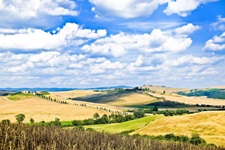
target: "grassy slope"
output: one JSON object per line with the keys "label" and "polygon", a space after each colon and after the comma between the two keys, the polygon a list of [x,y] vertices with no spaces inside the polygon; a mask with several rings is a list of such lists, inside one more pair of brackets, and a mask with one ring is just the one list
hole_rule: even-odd
{"label": "grassy slope", "polygon": [[85,126],[85,128],[92,128],[97,131],[104,131],[110,133],[119,133],[123,131],[136,130],[142,128],[148,124],[149,123],[157,119],[162,117],[163,116],[155,115],[153,116],[147,116],[143,118],[138,119],[125,122],[121,123],[109,124],[93,125]]}
{"label": "grassy slope", "polygon": [[173,133],[177,135],[186,135],[191,136],[192,133],[197,133],[209,143],[213,143],[219,145],[225,146],[225,112],[203,112],[201,113],[188,115],[180,116],[166,117],[162,118],[150,123],[146,126],[134,132],[134,134],[137,133],[144,135],[144,134],[153,135],[164,135],[169,133]]}
{"label": "grassy slope", "polygon": [[9,95],[6,97],[10,100],[23,100],[35,97],[33,94],[23,94],[22,93],[18,94]]}
{"label": "grassy slope", "polygon": [[62,99],[66,99],[70,98],[76,101],[83,101],[87,102],[102,103],[117,106],[124,106],[143,105],[148,104],[153,102],[157,102],[158,100],[146,94],[129,91],[119,92],[96,92],[89,90],[85,90],[87,91],[76,91],[58,92],[51,92],[51,97],[54,98],[58,99],[58,98]]}
{"label": "grassy slope", "polygon": [[41,99],[35,97],[28,99],[20,101],[14,101],[8,100],[1,96],[0,101],[0,121],[4,119],[9,119],[13,122],[15,122],[15,115],[20,114],[20,113],[25,114],[26,118],[25,117],[25,122],[29,122],[29,119],[32,118],[37,122],[43,121],[52,121],[56,118],[60,118],[61,121],[66,120],[70,120],[79,119],[84,120],[82,119],[92,118],[94,113],[98,112],[100,115],[105,114],[109,114],[109,112],[92,108],[87,107],[77,106],[66,104],[62,104]]}

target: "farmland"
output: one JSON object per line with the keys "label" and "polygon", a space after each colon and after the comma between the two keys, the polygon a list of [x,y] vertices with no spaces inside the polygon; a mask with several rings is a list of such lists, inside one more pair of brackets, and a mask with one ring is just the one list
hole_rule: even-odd
{"label": "farmland", "polygon": [[[217,120],[224,120],[225,115],[223,111],[216,111],[212,112],[208,110],[220,110],[215,106],[223,106],[225,101],[217,99],[202,97],[189,97],[175,94],[181,89],[174,89],[161,87],[152,87],[151,85],[150,89],[140,90],[131,90],[127,91],[122,89],[116,90],[107,90],[99,91],[85,90],[77,91],[51,92],[43,97],[31,95],[25,95],[21,94],[5,96],[0,96],[0,120],[8,119],[12,122],[16,122],[15,115],[20,114],[25,114],[26,117],[24,123],[30,122],[30,118],[34,119],[35,123],[44,122],[50,122],[57,118],[59,118],[63,126],[73,126],[72,121],[75,120],[82,120],[90,118],[93,118],[93,114],[97,113],[101,116],[104,114],[109,115],[113,113],[129,113],[137,108],[148,109],[152,108],[156,105],[161,110],[170,109],[187,109],[196,112],[201,108],[209,111],[205,112],[193,114],[188,114],[177,116],[152,115],[142,118],[120,123],[89,125],[84,126],[85,129],[91,128],[99,132],[114,133],[128,132],[131,135],[137,134],[154,136],[171,134],[188,136],[189,137],[194,133],[199,134],[208,143],[212,143],[218,146],[225,146],[223,142],[225,138],[224,128],[225,124],[221,121]],[[206,107],[205,104],[210,104],[210,107]],[[182,89],[184,91],[189,91],[186,89]]]}
{"label": "farmland", "polygon": [[137,119],[121,123],[111,124],[97,125],[93,125],[85,126],[85,128],[91,128],[97,131],[101,132],[103,131],[109,133],[119,133],[124,131],[137,130],[144,127],[144,126],[157,119],[162,117],[164,116],[149,116],[139,119]]}
{"label": "farmland", "polygon": [[203,112],[201,113],[178,116],[167,117],[161,118],[149,123],[148,125],[132,133],[134,134],[138,133],[144,135],[144,134],[151,135],[164,135],[169,133],[173,133],[177,135],[186,135],[191,136],[192,133],[198,133],[201,137],[205,139],[207,143],[213,143],[218,145],[225,146],[224,139],[225,141],[225,121],[224,123],[225,117],[225,112]]}
{"label": "farmland", "polygon": [[79,149],[83,150],[88,149],[95,149],[93,150],[102,149],[131,149],[135,150],[146,149],[151,150],[174,149],[180,149],[203,150],[215,150],[220,148],[202,146],[198,146],[190,144],[185,143],[169,142],[155,140],[144,138],[135,137],[118,135],[119,134],[111,134],[101,133],[90,131],[86,131],[74,129],[70,129],[66,130],[58,127],[50,126],[29,126],[21,124],[4,124],[0,123],[0,136],[2,140],[0,140],[0,149],[75,149]]}
{"label": "farmland", "polygon": [[62,104],[55,102],[50,101],[41,99],[37,97],[34,97],[22,100],[16,101],[8,100],[4,97],[0,97],[0,120],[6,119],[10,119],[13,122],[15,122],[15,115],[21,113],[26,115],[25,122],[29,122],[30,118],[34,118],[35,122],[46,121],[51,121],[55,119],[56,118],[60,118],[60,120],[64,121],[76,119],[84,119],[92,117],[94,113],[98,112],[100,114],[108,114],[109,112],[102,110],[98,110],[98,109],[72,105],[66,104]]}

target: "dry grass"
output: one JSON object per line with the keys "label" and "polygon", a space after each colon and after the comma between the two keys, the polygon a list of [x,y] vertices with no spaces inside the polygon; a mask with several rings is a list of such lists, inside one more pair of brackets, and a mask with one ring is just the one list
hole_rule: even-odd
{"label": "dry grass", "polygon": [[7,100],[3,97],[0,97],[0,120],[6,119],[10,119],[13,122],[15,122],[15,115],[20,114],[20,113],[25,114],[26,117],[25,122],[29,122],[29,119],[32,118],[37,122],[44,121],[51,121],[55,119],[56,117],[61,119],[60,120],[62,121],[78,119],[85,119],[90,118],[94,115],[93,114],[97,112],[102,115],[103,114],[109,114],[109,112],[92,108],[85,107],[81,106],[77,106],[66,104],[62,104],[45,100],[34,97],[34,98],[18,101],[13,101]]}
{"label": "dry grass", "polygon": [[80,97],[82,97],[91,96],[95,94],[99,94],[99,92],[95,92],[91,90],[75,90],[73,91],[57,92],[51,92],[50,95],[51,98],[56,99],[67,101],[68,103],[73,104],[75,103],[79,105],[82,104],[86,104],[88,106],[95,108],[105,108],[109,110],[110,109],[112,111],[120,111],[120,112],[125,110],[127,108],[112,106],[113,105],[103,104],[98,103],[98,104],[90,102],[87,102],[75,100],[69,100],[69,98],[77,99],[75,98]]}
{"label": "dry grass", "polygon": [[183,96],[175,94],[166,94],[164,95],[156,93],[149,93],[152,95],[158,97],[163,97],[167,100],[177,102],[193,105],[197,104],[201,105],[202,104],[216,106],[225,106],[225,100],[209,98],[203,96],[201,97],[191,97]]}
{"label": "dry grass", "polygon": [[142,86],[142,88],[146,88],[152,91],[155,91],[157,93],[163,93],[165,90],[166,93],[164,94],[169,94],[180,91],[187,91],[190,89],[184,88],[174,88],[161,86],[157,86],[151,85],[152,86],[146,85],[144,86]]}
{"label": "dry grass", "polygon": [[116,101],[110,102],[107,104],[118,106],[127,106],[140,105],[144,105],[154,102],[158,101],[154,98],[149,96],[149,95],[141,93],[132,93],[132,94],[125,96],[115,100]]}
{"label": "dry grass", "polygon": [[79,97],[90,96],[94,94],[98,94],[98,92],[94,92],[93,90],[71,90],[73,91],[58,92],[50,92],[50,96],[53,98],[57,98],[55,99],[59,98],[63,99],[74,98]]}
{"label": "dry grass", "polygon": [[[154,98],[149,96],[149,95],[141,93],[134,93],[136,92],[129,94],[125,95],[122,97],[115,97],[115,100],[104,104],[106,104],[105,107],[112,107],[112,105],[115,106],[126,106],[139,105],[143,105],[148,104],[152,102],[156,102],[157,100]],[[75,91],[57,92],[51,92],[50,95],[54,100],[54,98],[58,99],[62,99],[67,100],[65,99],[71,98],[75,99],[79,97],[84,97],[91,96],[95,94],[99,94],[100,92],[93,92],[95,91],[89,90],[75,90]],[[94,103],[86,102],[85,103],[93,105],[97,105]],[[83,101],[77,101],[77,100],[73,102],[84,103]],[[102,93],[107,93],[105,92],[101,92]],[[119,109],[121,108],[116,108]],[[96,104],[98,105],[100,104]]]}
{"label": "dry grass", "polygon": [[151,150],[210,150],[214,150],[218,148],[211,147],[197,146],[185,143],[180,143],[165,141],[160,141],[135,137],[118,135],[119,134],[113,134],[115,135],[110,134],[94,132],[77,130],[73,129],[71,130],[67,130],[59,128],[52,126],[30,126],[17,124],[13,124],[9,125],[0,123],[0,149],[9,150],[7,149],[19,150],[21,149],[32,150],[36,149],[41,150],[116,150],[146,150],[144,149]]}
{"label": "dry grass", "polygon": [[201,113],[188,115],[180,116],[166,117],[159,119],[156,120],[152,122],[143,128],[134,132],[135,133],[153,135],[164,135],[169,133],[173,133],[176,135],[186,135],[191,136],[192,133],[198,133],[201,137],[205,139],[207,143],[213,143],[220,146],[225,146],[225,112],[203,112]]}

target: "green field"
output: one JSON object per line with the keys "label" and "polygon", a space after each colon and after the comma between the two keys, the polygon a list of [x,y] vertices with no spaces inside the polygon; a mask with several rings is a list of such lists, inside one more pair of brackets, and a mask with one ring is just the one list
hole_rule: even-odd
{"label": "green field", "polygon": [[36,97],[32,94],[28,94],[18,93],[14,93],[16,94],[11,94],[6,97],[10,100],[23,100],[28,99],[34,97]]}
{"label": "green field", "polygon": [[137,119],[121,123],[110,124],[106,124],[94,125],[84,126],[87,130],[87,128],[91,128],[97,131],[103,132],[102,131],[109,133],[119,133],[125,131],[136,130],[141,128],[145,126],[151,122],[159,118],[164,117],[161,115],[154,115],[152,116],[147,116],[143,118],[139,119]]}

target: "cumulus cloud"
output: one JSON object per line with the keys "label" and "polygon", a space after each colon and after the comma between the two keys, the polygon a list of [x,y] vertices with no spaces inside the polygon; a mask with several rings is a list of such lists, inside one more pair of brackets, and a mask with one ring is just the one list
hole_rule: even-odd
{"label": "cumulus cloud", "polygon": [[[47,52],[43,52],[35,54],[17,54],[10,52],[0,53],[0,69],[5,72],[0,75],[6,77],[8,76],[11,79],[16,78],[11,82],[17,83],[20,81],[16,81],[17,77],[24,76],[24,79],[28,82],[24,84],[28,86],[30,81],[34,78],[31,77],[38,77],[39,82],[42,82],[43,86],[46,81],[45,79],[49,79],[46,84],[50,84],[47,86],[58,85],[62,86],[62,84],[66,86],[70,85],[74,87],[82,81],[89,78],[101,78],[98,80],[101,80],[109,75],[113,78],[116,76],[121,76],[120,72],[124,70],[125,66],[126,65],[118,61],[112,61],[105,58],[104,57],[90,58],[87,56],[80,54],[78,55],[66,53],[62,53],[55,51],[49,51]],[[75,85],[71,85],[72,82]],[[39,85],[37,83],[35,86]],[[58,83],[62,83],[61,85]]]}
{"label": "cumulus cloud", "polygon": [[192,11],[196,9],[201,5],[209,2],[214,2],[219,0],[187,0],[189,1],[185,0],[175,0],[177,1],[170,0],[167,7],[164,11],[165,14],[168,15],[176,14],[183,17],[187,17]]}
{"label": "cumulus cloud", "polygon": [[180,67],[194,65],[207,65],[216,63],[224,59],[223,57],[195,57],[191,55],[185,55],[187,56],[183,56],[177,59],[173,60],[166,61],[163,65],[167,66],[176,67]]}
{"label": "cumulus cloud", "polygon": [[199,28],[201,27],[197,25],[195,26],[192,24],[190,23],[186,25],[178,28],[174,31],[178,34],[183,34],[187,35],[191,34],[197,30],[201,29]]}
{"label": "cumulus cloud", "polygon": [[157,10],[160,5],[169,4],[163,12],[167,15],[177,14],[178,15],[184,17],[188,16],[192,11],[196,9],[201,5],[210,2],[215,2],[219,0],[166,0],[150,0],[152,1],[146,0],[122,0],[124,1],[116,0],[112,0],[108,1],[102,0],[90,0],[88,1],[94,5],[95,6],[91,9],[96,13],[96,17],[107,16],[112,16],[124,18],[134,18],[138,17],[149,16],[156,10]]}
{"label": "cumulus cloud", "polygon": [[31,50],[35,50],[39,49],[50,50],[55,49],[59,50],[62,48],[73,46],[77,46],[82,44],[92,39],[95,39],[106,36],[106,30],[96,30],[98,31],[88,29],[84,29],[80,28],[78,24],[72,23],[66,23],[64,27],[61,29],[57,29],[56,33],[52,33],[39,29],[32,29],[32,28],[16,30],[8,30],[0,29],[0,48],[3,49],[10,49]]}
{"label": "cumulus cloud", "polygon": [[213,37],[214,38],[208,40],[208,42],[207,40],[203,49],[206,50],[216,51],[225,50],[225,32],[219,36],[217,36],[217,35]]}
{"label": "cumulus cloud", "polygon": [[0,9],[1,19],[6,19],[8,18],[6,17],[11,17],[7,19],[17,18],[25,19],[36,18],[40,16],[41,15],[50,15],[55,16],[66,15],[70,15],[75,16],[79,13],[75,10],[74,10],[76,7],[76,5],[74,1],[70,0],[44,0],[46,1],[40,0],[1,0],[0,3]]}
{"label": "cumulus cloud", "polygon": [[146,34],[129,34],[121,33],[107,37],[99,39],[89,45],[87,44],[82,47],[82,48],[85,52],[98,53],[106,55],[111,55],[115,57],[119,57],[125,55],[128,51],[132,51],[139,50],[145,52],[151,53],[160,52],[177,52],[185,50],[192,44],[192,40],[187,36],[200,28],[199,26],[195,26],[191,24],[189,24],[182,27],[176,29],[174,33],[169,32],[160,30],[161,29],[154,29],[150,34],[144,33]]}
{"label": "cumulus cloud", "polygon": [[148,16],[152,14],[160,5],[165,4],[165,3],[170,0],[155,0],[151,1],[147,0],[121,0],[112,0],[108,1],[102,0],[89,0],[90,3],[94,4],[94,8],[93,6],[92,10],[97,13],[97,16],[105,15],[108,16],[113,16],[125,18],[134,18],[144,16]]}
{"label": "cumulus cloud", "polygon": [[217,18],[217,22],[215,22],[210,25],[212,29],[217,30],[225,31],[225,18],[222,18],[222,16],[218,16]]}

